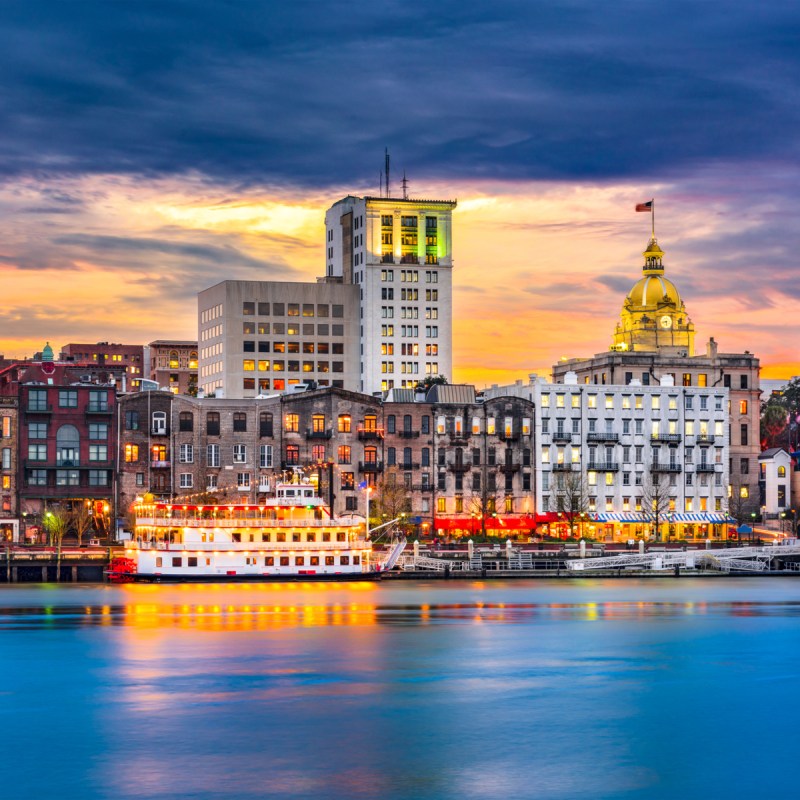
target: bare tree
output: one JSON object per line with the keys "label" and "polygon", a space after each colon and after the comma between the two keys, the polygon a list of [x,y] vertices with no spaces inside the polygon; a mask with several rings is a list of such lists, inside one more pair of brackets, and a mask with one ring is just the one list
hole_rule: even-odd
{"label": "bare tree", "polygon": [[752,527],[755,517],[758,512],[758,500],[750,495],[750,487],[737,480],[731,483],[730,490],[730,494],[727,500],[727,514],[736,521],[738,527],[746,524]]}
{"label": "bare tree", "polygon": [[85,501],[80,501],[74,506],[70,515],[70,521],[75,531],[79,546],[81,545],[83,537],[90,529],[93,521],[92,504],[90,499]]}
{"label": "bare tree", "polygon": [[70,515],[68,511],[60,507],[46,510],[43,517],[43,526],[48,536],[50,545],[57,547],[57,561],[56,582],[60,581],[61,552],[63,539],[68,529],[70,521]]}
{"label": "bare tree", "polygon": [[486,517],[496,514],[500,497],[499,493],[496,489],[492,489],[487,486],[487,480],[481,482],[481,489],[474,490],[471,494],[466,496],[465,510],[470,516],[479,520],[481,527],[481,533],[484,538],[487,534],[486,527]]}
{"label": "bare tree", "polygon": [[[644,520],[650,523],[656,540],[659,538],[662,522],[670,511],[671,489],[667,475],[659,472],[651,472],[645,476],[642,487],[641,504],[641,514]],[[665,534],[664,540],[668,540],[668,534]]]}
{"label": "bare tree", "polygon": [[404,483],[402,473],[395,466],[388,468],[376,485],[370,504],[370,516],[375,522],[375,526],[409,513],[411,509],[409,490]]}
{"label": "bare tree", "polygon": [[551,508],[560,515],[569,523],[570,538],[575,538],[575,527],[588,514],[590,506],[590,496],[588,483],[583,472],[571,471],[564,473],[556,473],[556,493],[551,499]]}

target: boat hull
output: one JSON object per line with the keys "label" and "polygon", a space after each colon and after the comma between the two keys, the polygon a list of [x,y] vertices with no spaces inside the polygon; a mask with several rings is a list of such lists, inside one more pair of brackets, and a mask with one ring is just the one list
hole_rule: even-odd
{"label": "boat hull", "polygon": [[193,583],[297,583],[320,582],[347,582],[378,581],[382,579],[384,573],[376,571],[361,573],[274,574],[215,574],[201,575],[126,573],[117,573],[110,571],[106,573],[109,581],[113,583]]}

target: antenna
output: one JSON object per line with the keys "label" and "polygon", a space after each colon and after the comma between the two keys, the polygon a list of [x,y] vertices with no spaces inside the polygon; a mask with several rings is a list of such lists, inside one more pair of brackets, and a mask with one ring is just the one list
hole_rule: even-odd
{"label": "antenna", "polygon": [[390,197],[390,157],[388,152],[388,148],[385,148],[385,176],[386,198]]}
{"label": "antenna", "polygon": [[408,181],[405,172],[404,173],[402,183],[403,197],[404,201],[408,199],[408,191],[407,193],[408,185]]}
{"label": "antenna", "polygon": [[380,171],[379,178],[379,197],[383,197],[383,171]]}

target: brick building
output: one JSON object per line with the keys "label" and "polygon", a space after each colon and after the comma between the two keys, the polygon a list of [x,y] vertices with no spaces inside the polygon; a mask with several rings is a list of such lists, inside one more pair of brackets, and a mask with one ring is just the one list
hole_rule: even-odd
{"label": "brick building", "polygon": [[173,340],[155,340],[148,345],[146,351],[147,366],[146,377],[156,382],[160,387],[176,394],[196,396],[198,384],[198,345],[196,341]]}
{"label": "brick building", "polygon": [[18,402],[16,397],[0,397],[0,542],[18,541],[19,535],[17,469],[18,471]]}
{"label": "brick building", "polygon": [[146,377],[143,372],[144,366],[144,347],[139,345],[99,342],[95,344],[69,343],[63,346],[60,354],[59,361],[67,363],[85,363],[94,364],[100,367],[107,365],[117,368],[124,367],[126,375],[124,387],[120,387],[121,391],[139,389],[141,377]]}

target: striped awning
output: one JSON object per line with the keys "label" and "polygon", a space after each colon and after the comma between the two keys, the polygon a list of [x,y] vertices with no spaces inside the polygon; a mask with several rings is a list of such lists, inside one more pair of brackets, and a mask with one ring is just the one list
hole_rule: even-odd
{"label": "striped awning", "polygon": [[602,513],[596,513],[594,516],[595,521],[602,522],[640,523],[644,521],[641,515],[629,512],[604,512]]}
{"label": "striped awning", "polygon": [[714,523],[719,524],[736,522],[725,514],[721,512],[701,512],[699,513],[680,513],[671,515],[674,522],[680,522]]}

